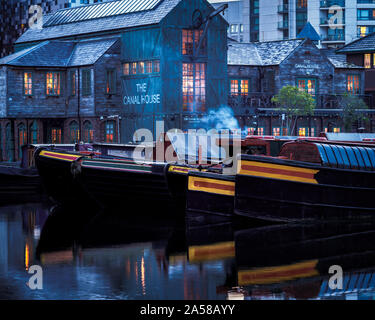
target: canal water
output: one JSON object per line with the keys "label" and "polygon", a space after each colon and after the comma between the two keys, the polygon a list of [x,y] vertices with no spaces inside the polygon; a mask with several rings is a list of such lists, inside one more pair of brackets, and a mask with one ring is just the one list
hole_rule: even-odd
{"label": "canal water", "polygon": [[[266,299],[282,300],[299,299],[352,299],[375,300],[375,228],[371,224],[268,225],[247,221],[228,221],[194,215],[189,215],[189,219],[164,219],[145,216],[135,211],[130,212],[124,209],[113,212],[92,212],[89,208],[61,207],[46,203],[38,203],[0,207],[0,299],[167,299],[222,300],[236,298],[251,300]],[[42,276],[36,280],[43,288],[32,290],[29,285],[30,277],[34,276],[33,266],[41,266]],[[338,278],[342,268],[342,278]],[[176,212],[176,217],[183,214]]]}

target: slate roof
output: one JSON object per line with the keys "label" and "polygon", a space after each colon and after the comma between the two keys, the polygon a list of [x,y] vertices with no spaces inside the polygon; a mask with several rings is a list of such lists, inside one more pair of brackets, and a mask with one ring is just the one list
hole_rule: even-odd
{"label": "slate roof", "polygon": [[375,49],[375,33],[372,33],[362,38],[360,38],[348,44],[337,50],[337,53],[349,53],[374,51]]}
{"label": "slate roof", "polygon": [[60,41],[58,40],[46,41],[32,47],[0,59],[0,65],[4,65],[28,67],[70,67],[90,65],[94,64],[101,56],[119,40],[119,38],[107,38],[105,39],[99,39],[75,41]]}
{"label": "slate roof", "polygon": [[327,57],[331,62],[334,66],[336,68],[344,68],[359,69],[363,69],[363,67],[350,63],[349,64],[346,60],[346,55],[336,53],[335,49],[321,49],[321,52],[327,56]]}
{"label": "slate roof", "polygon": [[321,40],[321,38],[315,29],[310,23],[311,22],[307,22],[306,24],[298,35],[297,38],[298,39],[309,39],[313,41],[317,41]]}
{"label": "slate roof", "polygon": [[[228,42],[228,65],[266,66],[279,65],[299,46],[306,40],[298,39],[286,40],[266,42],[248,43]],[[346,56],[342,54],[338,54],[333,50],[325,49],[320,51],[328,58],[335,68],[349,68],[362,69],[363,67],[352,64],[346,62]]]}
{"label": "slate roof", "polygon": [[[55,39],[65,37],[82,35],[99,32],[120,30],[125,28],[148,25],[157,24],[183,0],[162,0],[158,5],[151,10],[104,17],[64,24],[48,26],[46,26],[40,29],[29,29],[15,42],[18,44],[28,42]],[[48,25],[49,20],[54,18],[54,14],[44,16],[44,25]],[[99,7],[104,3],[100,3],[89,6],[94,10]],[[80,7],[69,9],[70,10],[78,10]],[[60,9],[56,14],[60,12]]]}
{"label": "slate roof", "polygon": [[228,44],[228,65],[242,65],[265,66],[278,65],[288,57],[298,46],[302,44],[304,40],[299,39],[295,40],[287,40],[266,42],[248,43],[236,43],[232,42]]}

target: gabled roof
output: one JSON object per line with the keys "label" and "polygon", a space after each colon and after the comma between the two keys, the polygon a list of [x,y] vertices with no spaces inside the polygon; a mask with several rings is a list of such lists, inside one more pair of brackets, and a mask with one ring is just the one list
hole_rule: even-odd
{"label": "gabled roof", "polygon": [[337,53],[349,53],[362,52],[375,51],[375,33],[372,33],[364,37],[358,39],[348,44],[337,50]]}
{"label": "gabled roof", "polygon": [[228,65],[242,65],[265,66],[278,65],[284,61],[296,48],[305,41],[297,38],[296,40],[287,40],[266,42],[248,43],[236,43],[234,42],[228,43]]}
{"label": "gabled roof", "polygon": [[321,40],[321,38],[315,29],[310,23],[311,22],[307,22],[306,24],[298,35],[297,38],[298,39],[309,39],[313,41],[317,41]]}
{"label": "gabled roof", "polygon": [[[228,42],[228,64],[231,65],[265,66],[279,65],[293,53],[300,45],[309,40],[296,39],[294,40],[286,40],[266,42],[248,43]],[[319,51],[327,57],[327,58],[335,68],[349,68],[362,69],[363,67],[346,62],[346,56],[342,54],[336,54],[334,50],[322,49]]]}
{"label": "gabled roof", "polygon": [[337,54],[334,49],[321,49],[321,52],[326,55],[326,56],[334,66],[336,68],[341,68],[348,69],[346,68],[355,69],[365,69],[361,66],[359,66],[352,63],[348,63],[346,60],[346,55],[342,54]]}
{"label": "gabled roof", "polygon": [[[72,36],[76,36],[100,32],[114,31],[132,27],[157,24],[183,0],[162,0],[158,1],[152,0],[118,0],[116,1],[99,3],[91,5],[59,10],[55,13],[44,17],[43,29],[29,29],[15,42],[18,44],[28,42],[49,40]],[[154,4],[148,7],[147,3]],[[141,9],[147,8],[147,10],[136,10]],[[117,10],[114,7],[118,5]]]}
{"label": "gabled roof", "polygon": [[99,39],[75,41],[61,41],[57,40],[47,41],[16,53],[0,59],[0,65],[4,65],[28,67],[70,67],[90,65],[94,64],[97,60],[119,40],[119,38],[108,38],[106,39]]}

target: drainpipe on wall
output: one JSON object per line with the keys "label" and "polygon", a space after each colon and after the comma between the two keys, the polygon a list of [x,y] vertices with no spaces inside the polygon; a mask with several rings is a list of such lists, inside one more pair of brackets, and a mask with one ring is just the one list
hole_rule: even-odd
{"label": "drainpipe on wall", "polygon": [[78,98],[77,105],[77,115],[79,126],[79,139],[78,143],[80,143],[82,134],[80,111],[80,68],[78,68],[78,75],[77,79],[78,83],[77,88],[77,94]]}

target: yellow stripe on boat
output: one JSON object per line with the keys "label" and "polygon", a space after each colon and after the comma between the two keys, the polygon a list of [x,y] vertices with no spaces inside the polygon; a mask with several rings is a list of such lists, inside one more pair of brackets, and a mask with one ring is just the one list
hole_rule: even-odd
{"label": "yellow stripe on boat", "polygon": [[[170,172],[174,172],[179,173],[188,174],[188,172],[193,171],[199,171],[199,169],[197,168],[193,168],[181,166],[170,166],[168,170]],[[202,169],[201,172],[205,172],[208,170],[206,169]]]}
{"label": "yellow stripe on boat", "polygon": [[318,184],[317,179],[316,181],[315,176],[319,171],[319,170],[304,168],[268,163],[260,162],[256,161],[252,161],[240,160],[237,174],[244,175],[271,178],[282,180],[286,180],[307,183]]}
{"label": "yellow stripe on boat", "polygon": [[189,190],[194,191],[198,191],[211,193],[224,195],[235,196],[235,182],[231,181],[227,181],[208,178],[192,176],[189,176],[189,181],[188,186]]}
{"label": "yellow stripe on boat", "polygon": [[238,285],[249,285],[266,284],[277,283],[296,279],[301,278],[306,278],[319,275],[319,273],[316,269],[317,264],[319,260],[312,260],[310,261],[302,262],[290,265],[270,267],[251,270],[238,271]]}
{"label": "yellow stripe on boat", "polygon": [[231,242],[226,242],[218,243],[210,245],[198,246],[193,246],[189,247],[188,251],[189,261],[192,262],[197,262],[213,260],[218,260],[226,258],[231,258],[235,257],[235,244],[232,240]]}
{"label": "yellow stripe on boat", "polygon": [[81,155],[77,155],[65,154],[61,153],[53,152],[46,150],[42,150],[39,155],[45,157],[55,159],[72,162],[82,157]]}

